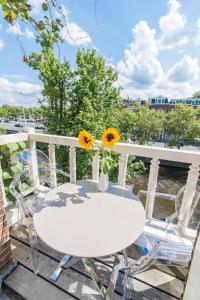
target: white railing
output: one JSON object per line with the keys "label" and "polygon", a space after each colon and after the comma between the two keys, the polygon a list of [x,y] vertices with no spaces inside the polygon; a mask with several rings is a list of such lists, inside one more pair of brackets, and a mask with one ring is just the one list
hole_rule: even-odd
{"label": "white railing", "polygon": [[[147,195],[146,204],[146,214],[148,218],[152,218],[154,207],[155,196],[157,184],[157,180],[160,160],[169,160],[184,163],[188,163],[190,166],[185,190],[181,209],[182,211],[181,215],[182,217],[179,221],[179,226],[183,227],[187,227],[189,215],[189,213],[199,176],[200,166],[200,152],[180,150],[176,149],[170,149],[122,143],[119,143],[113,147],[113,150],[120,153],[118,177],[118,185],[125,186],[126,173],[127,169],[128,155],[133,155],[142,157],[151,158],[151,162]],[[32,172],[34,178],[37,178],[37,162],[34,156],[34,150],[36,147],[37,142],[47,143],[49,151],[49,158],[51,169],[51,179],[54,186],[56,185],[56,179],[55,166],[56,162],[55,153],[55,145],[61,145],[69,147],[70,179],[71,183],[76,181],[76,148],[80,147],[77,138],[53,135],[34,133],[33,129],[27,128],[24,133],[0,136],[0,145],[22,141],[28,141],[28,146],[32,151]],[[98,153],[93,157],[92,168],[92,180],[98,180],[99,174],[99,155]],[[2,176],[0,179],[2,183]],[[97,143],[101,143],[99,140]],[[33,177],[33,183],[35,181]]]}

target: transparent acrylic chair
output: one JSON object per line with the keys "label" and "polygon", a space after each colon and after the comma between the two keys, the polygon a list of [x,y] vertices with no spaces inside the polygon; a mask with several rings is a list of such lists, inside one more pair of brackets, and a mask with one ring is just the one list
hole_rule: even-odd
{"label": "transparent acrylic chair", "polygon": [[135,243],[140,249],[143,255],[137,261],[129,261],[126,250],[124,252],[124,270],[125,274],[124,279],[124,294],[123,299],[132,299],[134,287],[133,286],[133,279],[136,274],[144,271],[153,265],[157,265],[178,266],[187,267],[191,259],[194,241],[197,233],[197,229],[200,223],[200,212],[199,207],[200,203],[200,186],[197,185],[191,208],[188,227],[185,233],[179,231],[177,227],[177,222],[179,217],[181,205],[185,188],[185,186],[179,191],[175,199],[175,213],[167,218],[163,221],[151,219],[147,219],[144,230],[143,232]]}
{"label": "transparent acrylic chair", "polygon": [[51,176],[52,167],[55,171],[57,176],[57,181],[56,185],[66,182],[69,177],[69,174],[50,165],[49,160],[45,153],[39,150],[34,150],[34,154],[37,161],[38,170],[37,173],[37,178],[34,178],[34,183],[38,183],[33,185],[33,178],[32,173],[30,167],[30,163],[32,152],[30,149],[25,149],[18,154],[16,158],[16,162],[12,164],[13,178],[14,178],[10,185],[9,189],[11,193],[16,200],[19,210],[19,216],[22,223],[27,229],[28,236],[30,245],[32,252],[33,264],[35,275],[39,272],[38,256],[37,245],[37,235],[34,226],[32,217],[34,213],[34,208],[38,201],[42,201],[44,197],[46,192],[55,187],[52,183]]}

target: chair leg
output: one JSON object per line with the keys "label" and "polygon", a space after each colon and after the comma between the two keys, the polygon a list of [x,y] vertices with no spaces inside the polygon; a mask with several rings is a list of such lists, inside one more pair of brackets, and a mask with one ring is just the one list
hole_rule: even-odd
{"label": "chair leg", "polygon": [[56,269],[51,275],[50,279],[55,282],[55,280],[56,282],[62,270],[62,268],[69,260],[71,256],[66,254],[67,255],[64,255],[62,259],[58,265],[58,267]]}
{"label": "chair leg", "polygon": [[126,300],[133,299],[134,287],[133,283],[134,281],[134,275],[132,271],[131,273],[129,269],[128,268],[128,260],[127,249],[123,250],[124,262],[124,266],[125,268],[124,273],[124,280],[123,285],[124,283],[123,296],[123,300]]}
{"label": "chair leg", "polygon": [[37,275],[39,272],[39,262],[38,257],[37,240],[37,235],[34,229],[32,229],[28,228],[28,233],[29,239],[32,255],[33,267],[35,275]]}
{"label": "chair leg", "polygon": [[113,298],[113,296],[116,284],[118,277],[119,271],[121,268],[121,263],[117,256],[114,262],[114,264],[111,275],[108,287],[106,293],[106,300],[112,300]]}
{"label": "chair leg", "polygon": [[134,289],[133,281],[134,281],[133,275],[132,273],[130,277],[130,271],[126,270],[125,269],[124,280],[124,285],[123,296],[123,300],[128,300],[133,299]]}

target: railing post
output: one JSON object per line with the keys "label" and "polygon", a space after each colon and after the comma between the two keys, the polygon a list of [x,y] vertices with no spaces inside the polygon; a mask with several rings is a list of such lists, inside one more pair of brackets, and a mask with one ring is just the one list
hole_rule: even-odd
{"label": "railing post", "polygon": [[3,173],[1,165],[1,159],[0,162],[0,182],[2,195],[3,199],[4,207],[6,208],[8,204],[6,197],[4,184],[3,177]]}
{"label": "railing post", "polygon": [[69,160],[70,170],[70,182],[75,183],[76,181],[76,148],[71,146],[69,151],[69,155],[70,161]]}
{"label": "railing post", "polygon": [[119,163],[118,180],[118,184],[122,186],[125,186],[126,182],[126,175],[127,169],[128,159],[128,155],[126,154],[121,154],[120,156]]}
{"label": "railing post", "polygon": [[153,214],[154,205],[156,190],[157,184],[157,180],[159,168],[159,159],[155,158],[154,157],[151,161],[149,176],[148,189],[146,201],[146,217],[150,219],[152,218]]}
{"label": "railing post", "polygon": [[51,187],[56,187],[57,185],[57,180],[56,167],[55,150],[55,145],[51,143],[48,145],[49,157],[50,174]]}
{"label": "railing post", "polygon": [[92,164],[92,180],[97,181],[99,180],[99,152],[96,152],[94,156],[93,155]]}
{"label": "railing post", "polygon": [[[37,155],[36,148],[36,142],[29,139],[28,140],[28,148],[30,149],[31,155],[28,164],[29,164],[28,168],[29,172],[30,180],[34,188],[37,188],[39,185],[38,167]],[[35,133],[35,129],[33,128],[24,128],[23,131],[29,134],[31,133]]]}
{"label": "railing post", "polygon": [[190,164],[186,185],[182,202],[179,215],[178,230],[184,234],[189,222],[190,214],[193,200],[197,184],[198,179],[199,177],[199,173],[200,169],[199,165],[193,164],[191,166]]}

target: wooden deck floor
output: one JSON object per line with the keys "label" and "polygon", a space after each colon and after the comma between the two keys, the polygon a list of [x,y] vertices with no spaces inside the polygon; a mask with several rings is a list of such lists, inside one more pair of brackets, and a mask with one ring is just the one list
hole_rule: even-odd
{"label": "wooden deck floor", "polygon": [[[63,254],[53,250],[39,240],[39,254],[40,272],[38,276],[34,276],[30,249],[26,233],[24,229],[21,225],[15,225],[10,229],[13,255],[14,259],[18,262],[18,266],[9,277],[5,280],[4,285],[6,291],[14,293],[13,299],[42,300],[65,300],[78,299],[85,300],[90,299],[94,300],[102,298],[98,292],[93,281],[87,274],[81,261],[69,269],[64,269],[57,282],[53,283],[50,279],[50,274],[57,266]],[[176,270],[167,268],[164,269],[152,268],[137,275],[134,282],[135,291],[132,299],[143,300],[171,300],[180,299],[183,291],[184,283],[185,269]],[[113,256],[98,259],[94,259],[96,265],[100,272],[104,285],[107,286],[113,261]],[[115,292],[114,299],[117,300],[122,299],[122,286],[123,274],[121,271]],[[130,256],[133,252],[131,246],[129,250]]]}

